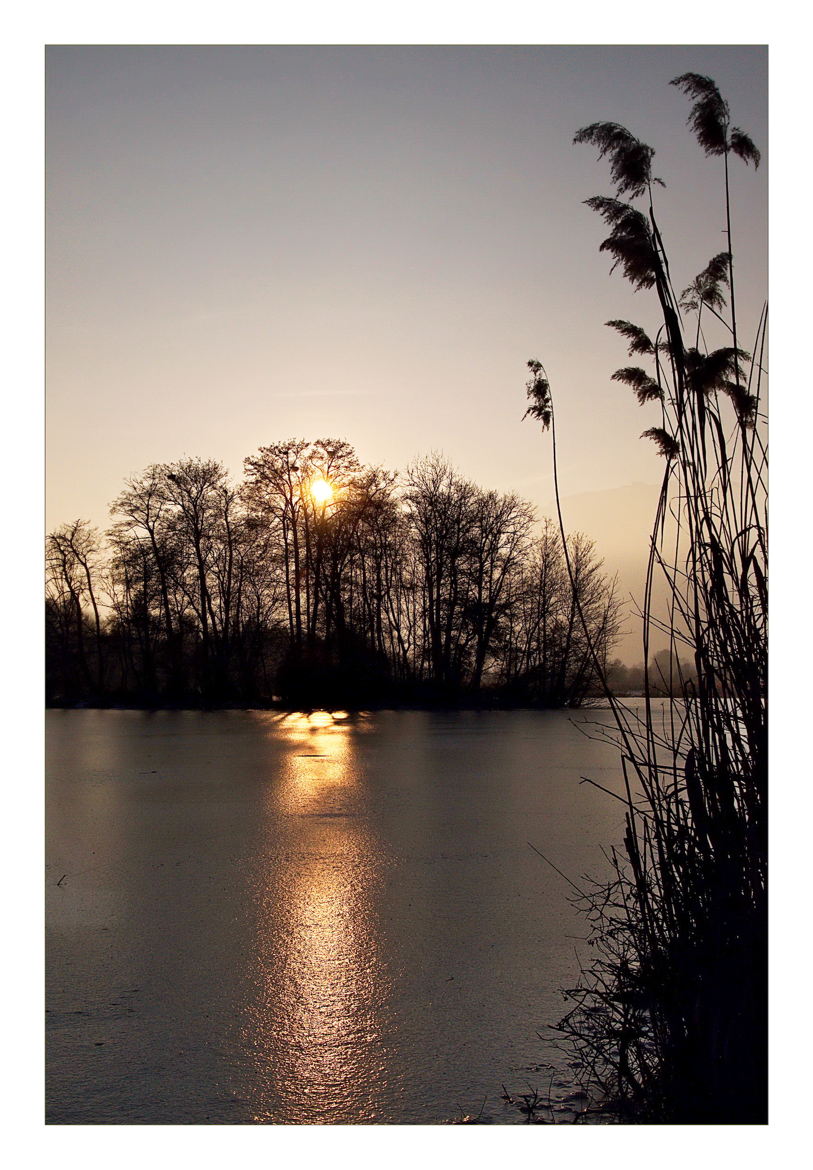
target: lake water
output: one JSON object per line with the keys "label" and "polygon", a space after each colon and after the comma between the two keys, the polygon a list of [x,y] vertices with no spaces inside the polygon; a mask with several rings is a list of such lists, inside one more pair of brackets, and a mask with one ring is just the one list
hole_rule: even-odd
{"label": "lake water", "polygon": [[568,885],[528,846],[531,842],[573,879],[605,871],[601,847],[621,840],[623,807],[579,777],[617,788],[617,753],[575,725],[608,719],[608,712],[380,712],[363,715],[100,711],[47,712],[46,892],[47,958],[47,1119],[53,1123],[437,1123],[470,1113],[501,1124],[525,1120],[500,1095],[534,1088],[561,1101],[578,1086],[565,1057],[537,1036],[566,1011],[559,989],[575,982],[587,924],[570,904]]}

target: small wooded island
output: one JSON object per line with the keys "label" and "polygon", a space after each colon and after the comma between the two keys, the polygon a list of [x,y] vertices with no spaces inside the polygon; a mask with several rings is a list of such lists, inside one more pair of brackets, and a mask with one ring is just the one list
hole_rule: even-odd
{"label": "small wooded island", "polygon": [[514,494],[485,490],[465,480],[439,455],[418,459],[401,478],[379,467],[362,466],[345,440],[276,442],[245,460],[245,480],[235,485],[220,462],[192,458],[152,467],[129,482],[112,506],[113,525],[105,536],[80,520],[52,531],[47,540],[47,698],[50,705],[261,706],[279,701],[290,707],[478,704],[574,706],[600,691],[595,658],[607,669],[622,620],[622,603],[590,539],[578,533],[568,539],[572,576],[568,574],[560,535],[551,523],[536,524],[532,506]]}

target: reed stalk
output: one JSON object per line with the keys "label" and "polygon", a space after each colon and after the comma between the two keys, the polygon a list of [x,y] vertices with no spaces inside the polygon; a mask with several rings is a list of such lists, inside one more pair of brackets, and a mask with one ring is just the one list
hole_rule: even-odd
{"label": "reed stalk", "polygon": [[[629,1120],[677,1123],[764,1123],[767,1119],[767,454],[763,400],[767,311],[760,316],[751,356],[738,348],[739,329],[735,314],[729,165],[732,154],[758,166],[759,154],[748,136],[730,124],[729,108],[710,78],[686,73],[672,82],[693,100],[688,121],[705,153],[722,157],[728,252],[716,256],[679,298],[673,290],[665,246],[655,216],[651,167],[654,151],[615,123],[594,123],[576,135],[609,159],[617,194],[587,200],[611,228],[603,245],[636,289],[655,291],[661,321],[653,337],[629,321],[608,322],[628,341],[629,353],[646,357],[650,368],[623,367],[612,378],[632,387],[641,405],[655,405],[660,417],[642,436],[654,440],[666,463],[650,542],[642,609],[645,685],[642,711],[624,704],[605,686],[621,758],[626,807],[624,843],[611,851],[611,879],[592,886],[580,901],[590,923],[595,959],[566,994],[573,1007],[558,1026],[605,1100]],[[546,372],[537,361],[529,362],[528,413],[555,432],[553,402]],[[670,661],[669,698],[655,699],[657,684],[648,667],[653,639],[666,640]],[[708,349],[704,321],[725,329],[727,345]],[[658,579],[666,586],[666,610],[655,606]],[[679,662],[692,657],[693,676],[683,679]]]}

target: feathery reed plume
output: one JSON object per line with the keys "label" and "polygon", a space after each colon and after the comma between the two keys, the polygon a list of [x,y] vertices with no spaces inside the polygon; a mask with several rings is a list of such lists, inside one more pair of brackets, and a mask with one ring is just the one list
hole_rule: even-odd
{"label": "feathery reed plume", "polygon": [[760,153],[749,136],[737,127],[730,127],[730,112],[728,104],[721,95],[715,83],[706,76],[689,72],[674,78],[670,84],[677,87],[694,101],[686,122],[694,132],[699,143],[707,155],[725,155],[731,150],[746,162],[758,167],[761,157]]}
{"label": "feathery reed plume", "polygon": [[530,416],[540,421],[544,430],[549,429],[552,421],[552,407],[550,393],[550,386],[541,363],[533,358],[526,363],[532,374],[531,378],[526,384],[526,391],[530,404],[522,418]]}
{"label": "feathery reed plume", "polygon": [[693,131],[699,143],[708,155],[719,155],[725,153],[728,148],[728,130],[730,115],[728,104],[722,97],[715,83],[707,76],[688,72],[673,79],[670,84],[680,89],[694,101],[687,119],[687,123]]}
{"label": "feathery reed plume", "polygon": [[747,352],[731,347],[724,347],[705,355],[692,347],[685,351],[685,360],[689,383],[697,393],[707,395],[715,390],[727,390],[729,379],[738,375],[739,379],[743,378],[744,374],[741,362],[750,362],[750,356]]}
{"label": "feathery reed plume", "polygon": [[[693,345],[686,343],[664,248],[644,174],[653,154],[636,153],[637,139],[613,123],[595,123],[575,136],[608,156],[619,193],[649,196],[648,215],[609,196],[586,201],[612,229],[600,250],[612,252],[633,287],[657,292],[664,342],[625,320],[610,321],[634,353],[650,357],[655,368],[623,367],[612,378],[631,386],[642,406],[656,402],[660,423],[642,432],[667,460],[652,531],[642,613],[645,670],[643,711],[623,705],[611,692],[599,668],[614,720],[626,795],[624,847],[610,850],[613,877],[581,898],[597,957],[566,996],[575,1005],[558,1027],[595,1083],[620,1114],[635,1120],[692,1123],[755,1123],[767,1119],[767,460],[761,404],[767,309],[756,330],[755,361],[738,345],[731,242],[728,155],[732,152],[757,167],[760,155],[750,138],[730,123],[729,108],[712,79],[688,72],[672,82],[694,100],[688,122],[706,154],[724,156],[727,250],[714,257],[681,296],[680,308],[695,317]],[[732,344],[708,349],[699,322],[704,309],[731,334]],[[544,417],[553,432],[554,480],[561,527],[552,394],[545,378]],[[667,670],[648,662],[653,634],[668,638]],[[652,592],[659,576],[666,587],[666,613],[656,613]],[[691,653],[692,676],[684,672],[677,650]]]}
{"label": "feathery reed plume", "polygon": [[651,289],[658,278],[661,268],[654,237],[646,216],[635,208],[617,199],[605,196],[595,196],[585,201],[587,206],[601,215],[611,229],[611,234],[600,244],[600,250],[609,252],[615,259],[611,272],[620,265],[627,279],[638,289]]}
{"label": "feathery reed plume", "polygon": [[647,355],[655,352],[654,345],[644,330],[639,326],[624,320],[614,319],[606,322],[607,326],[615,329],[629,341],[628,351],[631,356],[635,354]]}
{"label": "feathery reed plume", "polygon": [[723,288],[729,286],[729,271],[730,257],[728,251],[718,254],[710,260],[706,267],[681,294],[680,303],[681,308],[688,312],[696,312],[704,304],[718,310],[725,306],[725,295]]}
{"label": "feathery reed plume", "polygon": [[661,386],[644,370],[638,367],[626,367],[615,371],[611,379],[624,383],[632,387],[635,391],[638,402],[642,405],[646,402],[663,399],[663,391]]}
{"label": "feathery reed plume", "polygon": [[761,159],[760,153],[749,136],[737,127],[732,127],[729,138],[730,150],[747,163],[751,162],[757,168]]}
{"label": "feathery reed plume", "polygon": [[574,138],[574,144],[587,143],[599,148],[599,159],[609,155],[612,179],[615,184],[618,195],[640,196],[646,192],[653,181],[664,187],[662,180],[652,177],[651,170],[652,159],[655,153],[654,149],[637,139],[623,126],[610,122],[597,122],[579,130]]}
{"label": "feathery reed plume", "polygon": [[[641,438],[648,438],[655,442],[661,455],[668,459],[672,459],[676,457],[680,450],[679,445],[675,439],[665,428],[653,427],[642,432]],[[639,397],[639,401],[644,402],[646,400]]]}

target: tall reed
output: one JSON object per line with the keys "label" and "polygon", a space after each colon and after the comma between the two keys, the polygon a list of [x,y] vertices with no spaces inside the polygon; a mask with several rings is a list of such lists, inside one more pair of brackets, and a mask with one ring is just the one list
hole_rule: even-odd
{"label": "tall reed", "polygon": [[[616,194],[586,200],[610,228],[602,245],[635,289],[654,292],[660,322],[653,336],[629,320],[608,321],[647,366],[624,366],[613,375],[659,416],[643,435],[655,442],[666,463],[650,543],[642,610],[645,674],[644,703],[639,710],[623,704],[606,689],[621,757],[626,825],[623,845],[611,850],[612,880],[592,886],[583,901],[596,957],[567,995],[574,1007],[558,1026],[607,1100],[629,1119],[677,1123],[762,1123],[767,1119],[767,461],[763,396],[767,311],[759,319],[752,356],[741,349],[735,305],[729,166],[733,155],[757,167],[760,154],[746,133],[731,125],[729,107],[710,78],[686,73],[671,82],[692,100],[688,123],[706,154],[721,158],[727,245],[678,297],[673,288],[668,258],[655,213],[652,149],[616,123],[597,122],[579,131],[574,141],[592,145],[609,161]],[[555,422],[549,381],[540,362],[532,361],[528,413],[553,430],[555,460]],[[646,671],[654,638],[669,644],[671,698],[654,699],[663,682]],[[692,658],[693,678],[681,679],[679,661]],[[665,587],[666,608],[656,606],[658,577]],[[721,330],[724,344],[711,349],[705,338]]]}

